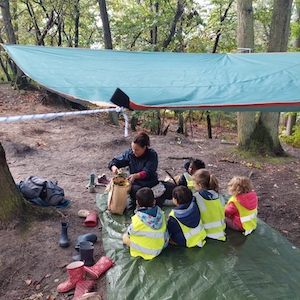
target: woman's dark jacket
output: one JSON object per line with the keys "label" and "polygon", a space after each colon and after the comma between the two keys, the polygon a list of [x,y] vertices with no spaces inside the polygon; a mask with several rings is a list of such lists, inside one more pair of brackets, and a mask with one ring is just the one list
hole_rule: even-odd
{"label": "woman's dark jacket", "polygon": [[130,174],[138,173],[142,171],[146,171],[146,177],[141,180],[135,180],[133,184],[139,185],[143,187],[147,186],[148,187],[152,187],[158,184],[158,177],[157,173],[158,161],[158,157],[156,151],[150,148],[147,148],[144,154],[140,157],[136,157],[131,149],[127,150],[118,156],[112,159],[108,166],[109,170],[114,164],[118,168],[129,167]]}

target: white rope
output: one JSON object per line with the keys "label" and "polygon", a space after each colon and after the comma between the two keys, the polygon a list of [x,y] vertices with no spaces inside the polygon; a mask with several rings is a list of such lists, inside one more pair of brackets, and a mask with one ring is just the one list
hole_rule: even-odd
{"label": "white rope", "polygon": [[116,107],[118,108],[102,109],[94,110],[90,110],[71,112],[62,112],[52,113],[42,114],[26,115],[18,116],[4,117],[0,117],[0,123],[7,123],[11,122],[24,121],[42,119],[59,117],[63,116],[67,116],[80,115],[96,113],[105,112],[109,112],[113,111],[118,112],[122,112],[125,122],[125,129],[124,136],[127,137],[128,135],[128,117],[124,111],[124,107]]}
{"label": "white rope", "polygon": [[124,131],[125,129],[124,136],[127,137],[128,135],[128,127],[129,121],[128,123],[128,118],[127,114],[123,111],[123,115],[125,122],[125,127]]}

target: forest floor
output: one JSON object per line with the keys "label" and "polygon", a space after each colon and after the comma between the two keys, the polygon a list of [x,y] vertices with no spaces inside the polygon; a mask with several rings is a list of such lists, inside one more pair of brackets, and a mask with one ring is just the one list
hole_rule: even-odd
{"label": "forest floor", "polygon": [[[31,299],[72,299],[74,290],[62,295],[56,292],[57,285],[67,279],[66,265],[72,261],[72,256],[76,254],[75,245],[78,236],[87,233],[94,233],[99,238],[95,244],[94,255],[95,262],[104,254],[100,223],[95,227],[84,227],[82,218],[77,215],[80,209],[96,210],[96,193],[91,193],[86,188],[91,174],[102,175],[104,172],[109,179],[112,175],[107,166],[109,161],[116,155],[129,148],[134,132],[130,131],[128,137],[124,138],[124,126],[112,126],[106,113],[61,117],[38,120],[0,123],[0,140],[6,153],[7,163],[16,184],[32,175],[55,181],[64,189],[66,198],[71,201],[71,205],[59,211],[69,218],[68,234],[71,246],[64,248],[59,247],[59,239],[61,230],[60,215],[34,222],[25,232],[12,221],[7,228],[1,230],[0,259],[0,299],[6,300]],[[223,193],[227,193],[227,184],[234,175],[242,175],[251,176],[259,201],[259,218],[278,231],[296,246],[300,248],[300,200],[299,196],[300,176],[300,150],[283,145],[288,157],[272,159],[258,158],[241,158],[235,152],[237,133],[224,127],[216,127],[212,129],[213,139],[207,139],[206,124],[194,124],[187,137],[176,133],[176,124],[170,120],[165,121],[171,125],[166,136],[151,135],[151,146],[157,151],[159,158],[159,167],[158,171],[160,179],[165,179],[167,170],[175,176],[183,172],[183,166],[189,157],[203,159],[211,173],[216,175]],[[50,101],[42,101],[43,95],[37,91],[15,91],[7,84],[0,84],[0,117],[67,111],[75,111],[70,107]],[[107,300],[105,276],[98,278],[97,290],[101,293],[103,300]],[[96,187],[96,192],[100,193],[104,192],[104,187]]]}

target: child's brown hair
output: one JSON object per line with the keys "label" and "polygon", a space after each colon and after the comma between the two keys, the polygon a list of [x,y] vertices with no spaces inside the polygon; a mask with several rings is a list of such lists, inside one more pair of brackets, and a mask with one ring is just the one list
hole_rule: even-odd
{"label": "child's brown hair", "polygon": [[185,186],[181,185],[176,187],[175,187],[172,192],[172,197],[177,200],[179,204],[182,204],[189,203],[192,201],[193,197],[192,191]]}
{"label": "child's brown hair", "polygon": [[136,192],[136,199],[140,207],[152,207],[155,201],[153,191],[148,187],[144,187],[140,189]]}
{"label": "child's brown hair", "polygon": [[195,183],[202,186],[200,187],[205,190],[214,190],[217,192],[219,192],[219,188],[218,181],[215,175],[214,174],[210,174],[208,170],[204,169],[199,169],[194,173],[192,177]]}
{"label": "child's brown hair", "polygon": [[249,177],[243,176],[234,176],[230,181],[228,184],[228,193],[233,196],[236,196],[241,194],[245,194],[250,192],[253,190],[253,186],[252,182]]}

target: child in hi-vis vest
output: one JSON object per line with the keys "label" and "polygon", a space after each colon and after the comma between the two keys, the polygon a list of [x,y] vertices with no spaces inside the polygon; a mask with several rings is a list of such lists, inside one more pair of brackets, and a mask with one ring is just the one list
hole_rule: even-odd
{"label": "child in hi-vis vest", "polygon": [[194,187],[194,182],[192,176],[197,170],[206,168],[205,167],[205,163],[202,160],[198,159],[191,159],[191,160],[186,163],[185,162],[184,169],[185,167],[185,172],[180,176],[178,184],[179,185],[187,186],[193,193],[196,192],[195,185]]}
{"label": "child in hi-vis vest", "polygon": [[167,224],[167,226],[170,236],[170,244],[191,248],[197,246],[202,248],[205,244],[206,233],[201,221],[199,208],[192,194],[191,190],[184,186],[176,186],[173,191],[173,201],[176,207],[170,212]]}
{"label": "child in hi-vis vest", "polygon": [[223,196],[219,192],[219,187],[217,178],[214,174],[210,174],[208,170],[204,169],[200,169],[195,172],[193,176],[193,179],[195,183],[195,186],[198,192],[194,193],[195,198],[201,213],[201,219],[203,223],[207,236],[207,237],[218,240],[225,241],[226,239],[225,230],[226,226],[225,219],[224,208],[225,202]]}
{"label": "child in hi-vis vest", "polygon": [[244,235],[250,234],[257,226],[257,217],[258,199],[256,194],[253,190],[253,186],[251,181],[248,177],[240,176],[236,176],[231,179],[228,185],[228,191],[231,196],[225,208],[225,218],[227,226],[235,230],[242,231]]}
{"label": "child in hi-vis vest", "polygon": [[123,243],[129,247],[131,256],[136,257],[140,256],[146,260],[150,260],[159,255],[165,247],[167,247],[169,240],[169,235],[167,230],[165,217],[164,213],[159,206],[156,205],[156,201],[154,198],[153,191],[148,187],[143,187],[136,192],[136,201],[137,207],[135,215],[131,219],[132,222],[123,236]]}

